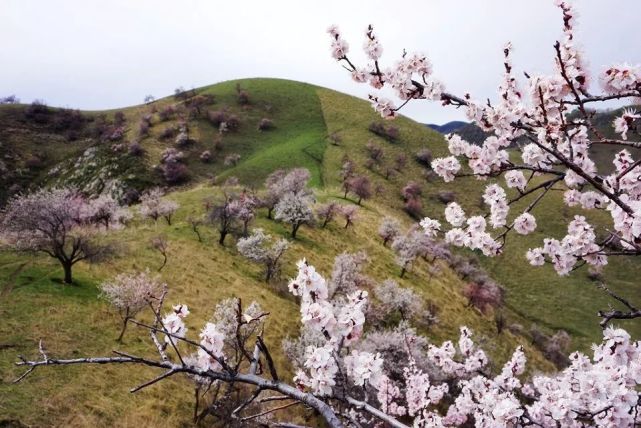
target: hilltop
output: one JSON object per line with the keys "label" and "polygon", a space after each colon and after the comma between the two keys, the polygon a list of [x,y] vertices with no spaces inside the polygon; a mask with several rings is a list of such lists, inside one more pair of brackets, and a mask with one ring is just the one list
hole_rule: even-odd
{"label": "hilltop", "polygon": [[[42,185],[73,185],[88,192],[109,192],[127,202],[135,201],[136,194],[151,186],[167,186],[170,198],[182,206],[171,226],[135,219],[127,229],[111,232],[104,238],[119,245],[119,256],[106,263],[78,265],[78,286],[60,286],[58,265],[42,257],[0,253],[0,316],[5,322],[0,329],[0,369],[6,382],[19,372],[11,366],[18,353],[33,355],[39,338],[45,338],[49,352],[58,356],[105,354],[114,348],[119,325],[117,316],[98,295],[97,284],[121,272],[158,267],[159,255],[149,248],[150,238],[163,234],[169,240],[169,261],[161,276],[170,284],[170,303],[187,302],[194,315],[189,327],[195,329],[210,316],[217,301],[234,295],[248,302],[255,298],[271,313],[266,338],[278,352],[281,339],[298,331],[298,307],[282,285],[294,272],[294,262],[303,256],[328,276],[335,256],[345,251],[365,250],[370,258],[366,272],[378,282],[391,277],[419,293],[425,303],[438,309],[439,322],[424,332],[434,342],[456,338],[458,325],[469,325],[496,362],[503,362],[518,343],[525,346],[534,370],[549,370],[553,367],[533,344],[528,331],[534,324],[549,334],[563,328],[573,336],[572,348],[586,349],[601,333],[593,313],[611,303],[582,270],[568,277],[559,277],[549,268],[531,268],[524,259],[526,248],[539,245],[545,235],[559,237],[575,211],[562,205],[558,191],[534,211],[540,226],[535,234],[508,240],[506,255],[491,260],[479,255],[478,260],[506,289],[506,307],[501,313],[514,328],[497,336],[494,313],[482,313],[470,307],[461,292],[466,283],[446,263],[422,261],[402,280],[391,250],[383,246],[375,231],[384,216],[395,216],[408,228],[421,214],[441,218],[446,201],[455,199],[471,212],[479,211],[479,181],[469,179],[446,185],[415,158],[422,149],[435,157],[447,154],[442,135],[403,116],[392,122],[383,122],[365,101],[334,91],[303,83],[276,79],[250,79],[220,83],[140,105],[106,112],[84,112],[18,105],[0,107],[0,154],[4,164],[0,200],[19,190],[6,184],[17,183],[22,190]],[[185,219],[203,211],[203,200],[221,194],[220,183],[239,181],[239,185],[259,190],[267,174],[278,168],[304,167],[310,170],[317,200],[354,204],[342,196],[339,172],[346,158],[353,161],[359,173],[369,176],[376,190],[373,198],[365,201],[353,230],[334,223],[325,229],[304,227],[285,258],[282,282],[266,285],[259,268],[239,255],[232,244],[224,248],[217,245],[213,228],[204,226],[204,243],[199,243]],[[9,399],[0,404],[0,413],[33,425],[63,425],[176,426],[190,418],[188,383],[175,380],[132,397],[125,391],[150,374],[116,366],[98,371],[86,368],[40,371],[20,386],[0,385],[0,395]],[[614,290],[632,293],[641,268],[631,260],[612,259],[605,274]],[[171,148],[182,152],[185,171],[177,180],[168,180],[160,158]],[[422,188],[420,211],[407,210],[400,191],[411,180]],[[287,226],[267,219],[263,209],[251,227],[261,227],[274,236],[288,237]],[[147,337],[132,328],[121,347],[138,353],[146,349]],[[371,164],[372,144],[382,150],[381,161]],[[165,398],[166,387],[186,392]],[[634,324],[624,325],[637,337],[641,331]],[[594,222],[605,222],[604,213],[595,213]],[[282,357],[276,363],[289,375]],[[210,152],[210,159],[202,161],[204,151]],[[220,122],[226,122],[227,130],[221,133]],[[149,420],[150,415],[163,415],[162,419]],[[188,135],[185,141],[178,137],[182,131]],[[478,257],[466,251],[465,257]]]}

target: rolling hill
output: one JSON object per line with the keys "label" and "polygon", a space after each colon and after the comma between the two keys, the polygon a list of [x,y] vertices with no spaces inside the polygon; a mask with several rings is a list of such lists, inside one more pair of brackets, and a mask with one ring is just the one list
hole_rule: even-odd
{"label": "rolling hill", "polygon": [[[544,236],[562,237],[564,226],[575,211],[562,206],[559,191],[535,209],[540,229],[528,238],[508,239],[506,255],[493,259],[478,257],[479,262],[507,289],[505,317],[517,333],[519,324],[524,335],[507,331],[497,336],[493,313],[483,314],[469,307],[461,292],[465,284],[445,263],[436,262],[439,272],[422,260],[414,271],[401,280],[392,250],[383,246],[375,233],[383,216],[396,216],[407,228],[415,221],[404,212],[400,188],[412,180],[422,185],[422,214],[442,218],[444,191],[461,203],[470,212],[479,211],[479,182],[472,179],[446,185],[413,159],[420,149],[429,149],[435,157],[447,153],[441,134],[403,116],[383,126],[396,127],[395,138],[385,138],[369,130],[381,122],[367,102],[335,91],[303,83],[276,79],[248,79],[217,84],[142,105],[104,112],[76,112],[40,107],[40,114],[27,111],[34,106],[14,105],[0,107],[0,155],[4,166],[0,198],[5,199],[12,193],[42,185],[73,185],[90,192],[110,192],[124,200],[151,186],[169,185],[169,198],[181,204],[173,225],[153,224],[136,218],[127,229],[111,232],[104,238],[118,245],[119,255],[106,263],[77,265],[78,285],[61,287],[59,267],[46,258],[0,251],[0,360],[0,416],[0,420],[15,420],[33,426],[186,426],[191,415],[189,382],[174,379],[133,396],[126,391],[151,375],[145,370],[117,367],[95,370],[85,367],[38,371],[20,385],[9,384],[20,372],[13,364],[19,354],[34,355],[39,338],[45,339],[49,353],[58,356],[106,354],[116,347],[118,317],[101,298],[96,285],[120,272],[158,267],[159,255],[149,248],[150,238],[162,234],[169,239],[169,262],[161,277],[170,284],[170,303],[185,302],[192,310],[189,328],[195,330],[211,315],[216,302],[232,295],[247,301],[254,299],[271,312],[266,339],[276,351],[281,339],[298,331],[296,302],[284,289],[284,281],[294,273],[294,261],[304,256],[324,274],[329,275],[334,257],[344,251],[366,250],[370,258],[367,274],[379,281],[390,277],[415,290],[438,310],[439,323],[424,332],[435,342],[456,337],[458,325],[467,324],[481,338],[480,342],[497,361],[502,363],[518,343],[524,345],[534,370],[550,370],[552,366],[532,344],[527,332],[533,324],[550,333],[563,328],[573,335],[573,348],[585,349],[601,335],[594,313],[611,303],[588,278],[585,270],[560,278],[549,268],[531,268],[523,256],[527,247],[538,246]],[[353,230],[334,224],[325,229],[304,227],[285,258],[283,280],[269,285],[262,280],[259,267],[240,257],[233,245],[217,246],[214,229],[204,227],[204,242],[199,244],[185,219],[202,210],[203,200],[221,193],[220,183],[238,180],[241,185],[259,190],[266,176],[276,168],[308,167],[318,201],[344,201],[338,173],[346,157],[354,162],[360,174],[368,174],[377,189],[373,198],[365,201]],[[641,267],[632,260],[612,259],[604,274],[611,288],[633,297]],[[182,151],[188,176],[168,184],[160,163],[163,152],[172,147]],[[145,334],[132,328],[119,348],[143,353],[149,350]],[[273,235],[287,237],[287,226],[268,219],[262,209],[251,227],[261,227]],[[366,168],[369,141],[383,148],[383,166]],[[405,156],[405,164],[393,177],[385,178],[384,168]],[[221,134],[217,122],[221,115],[235,128]],[[188,129],[188,141],[175,145],[180,129]],[[641,331],[634,323],[624,324],[637,338]],[[270,119],[272,128],[259,130],[261,119]],[[276,362],[287,375],[288,366],[281,355]],[[602,212],[591,215],[595,222],[607,221]],[[208,163],[200,159],[206,150],[212,155]],[[233,154],[241,155],[235,163],[227,159]],[[141,121],[151,125],[141,134]],[[167,395],[166,390],[185,392]]]}

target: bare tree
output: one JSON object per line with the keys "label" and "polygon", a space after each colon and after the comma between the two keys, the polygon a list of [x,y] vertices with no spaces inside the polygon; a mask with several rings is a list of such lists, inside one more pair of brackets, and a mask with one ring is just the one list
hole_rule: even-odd
{"label": "bare tree", "polygon": [[150,242],[151,248],[159,252],[163,257],[163,261],[161,265],[158,269],[158,273],[166,266],[168,259],[168,242],[165,236],[157,236],[152,238]]}

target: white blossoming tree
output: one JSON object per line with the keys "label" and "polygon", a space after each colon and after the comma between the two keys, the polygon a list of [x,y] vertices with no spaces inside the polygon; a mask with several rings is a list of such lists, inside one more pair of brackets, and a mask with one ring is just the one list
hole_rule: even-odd
{"label": "white blossoming tree", "polygon": [[265,281],[269,282],[272,278],[280,272],[281,259],[289,246],[288,240],[280,239],[270,245],[272,239],[271,235],[264,233],[263,229],[257,227],[248,237],[239,239],[237,243],[237,248],[240,254],[252,261],[263,265],[265,269]]}
{"label": "white blossoming tree", "polygon": [[118,311],[123,321],[122,329],[117,340],[119,342],[122,340],[129,321],[135,318],[135,316],[152,302],[160,298],[163,293],[166,293],[166,284],[162,283],[157,279],[150,276],[149,271],[132,274],[120,274],[112,281],[108,281],[101,284],[100,287],[102,294]]}

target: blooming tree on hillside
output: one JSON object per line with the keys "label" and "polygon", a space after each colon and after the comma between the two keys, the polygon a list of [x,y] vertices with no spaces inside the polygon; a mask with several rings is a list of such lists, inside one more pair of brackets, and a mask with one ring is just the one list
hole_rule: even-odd
{"label": "blooming tree on hillside", "polygon": [[125,224],[131,219],[132,215],[129,210],[123,207],[110,195],[99,195],[99,196],[88,201],[87,208],[88,212],[86,214],[91,220],[93,222],[97,224],[103,224],[106,229],[108,229],[112,226],[116,225],[116,226]]}
{"label": "blooming tree on hillside", "polygon": [[388,242],[393,242],[394,239],[399,236],[401,232],[401,228],[400,224],[398,220],[392,217],[385,217],[381,223],[379,227],[378,232],[379,236],[383,239],[383,245],[387,246]]}
{"label": "blooming tree on hillside", "polygon": [[141,215],[146,218],[151,218],[154,222],[163,217],[169,226],[170,226],[172,217],[179,207],[179,204],[171,200],[163,199],[164,192],[159,188],[154,188],[144,193],[141,197],[141,202],[139,210]]}
{"label": "blooming tree on hillside", "polygon": [[271,235],[265,234],[263,229],[259,228],[252,231],[252,234],[245,238],[239,239],[237,246],[238,252],[245,257],[257,263],[264,265],[265,269],[265,281],[269,282],[280,271],[281,259],[289,245],[288,241],[284,239],[280,239],[269,245],[272,239]]}
{"label": "blooming tree on hillside", "polygon": [[267,177],[265,183],[266,191],[260,199],[263,206],[268,209],[268,218],[272,218],[272,213],[278,203],[286,193],[292,193],[309,194],[308,183],[311,177],[309,170],[302,168],[295,168],[288,172],[284,170],[280,169],[273,172]]}
{"label": "blooming tree on hillside", "polygon": [[[42,189],[30,194],[14,196],[0,214],[0,236],[11,248],[22,251],[42,252],[59,261],[64,271],[64,283],[72,284],[72,267],[81,260],[95,260],[107,254],[110,247],[95,240],[99,225],[105,224],[103,216],[96,216],[93,203],[73,189]],[[102,205],[104,216],[112,219],[116,218],[115,212],[120,208],[116,205]]]}
{"label": "blooming tree on hillside", "polygon": [[313,223],[314,217],[312,207],[314,203],[313,195],[301,193],[288,192],[279,201],[275,208],[275,219],[280,220],[290,224],[292,228],[291,235],[294,240],[301,225]]}
{"label": "blooming tree on hillside", "polygon": [[123,321],[123,325],[117,341],[120,342],[124,335],[129,321],[135,318],[137,314],[155,300],[159,299],[166,290],[166,284],[162,283],[157,279],[150,276],[149,272],[140,272],[133,274],[120,274],[112,281],[108,281],[101,284],[100,287],[102,294],[118,311]]}

